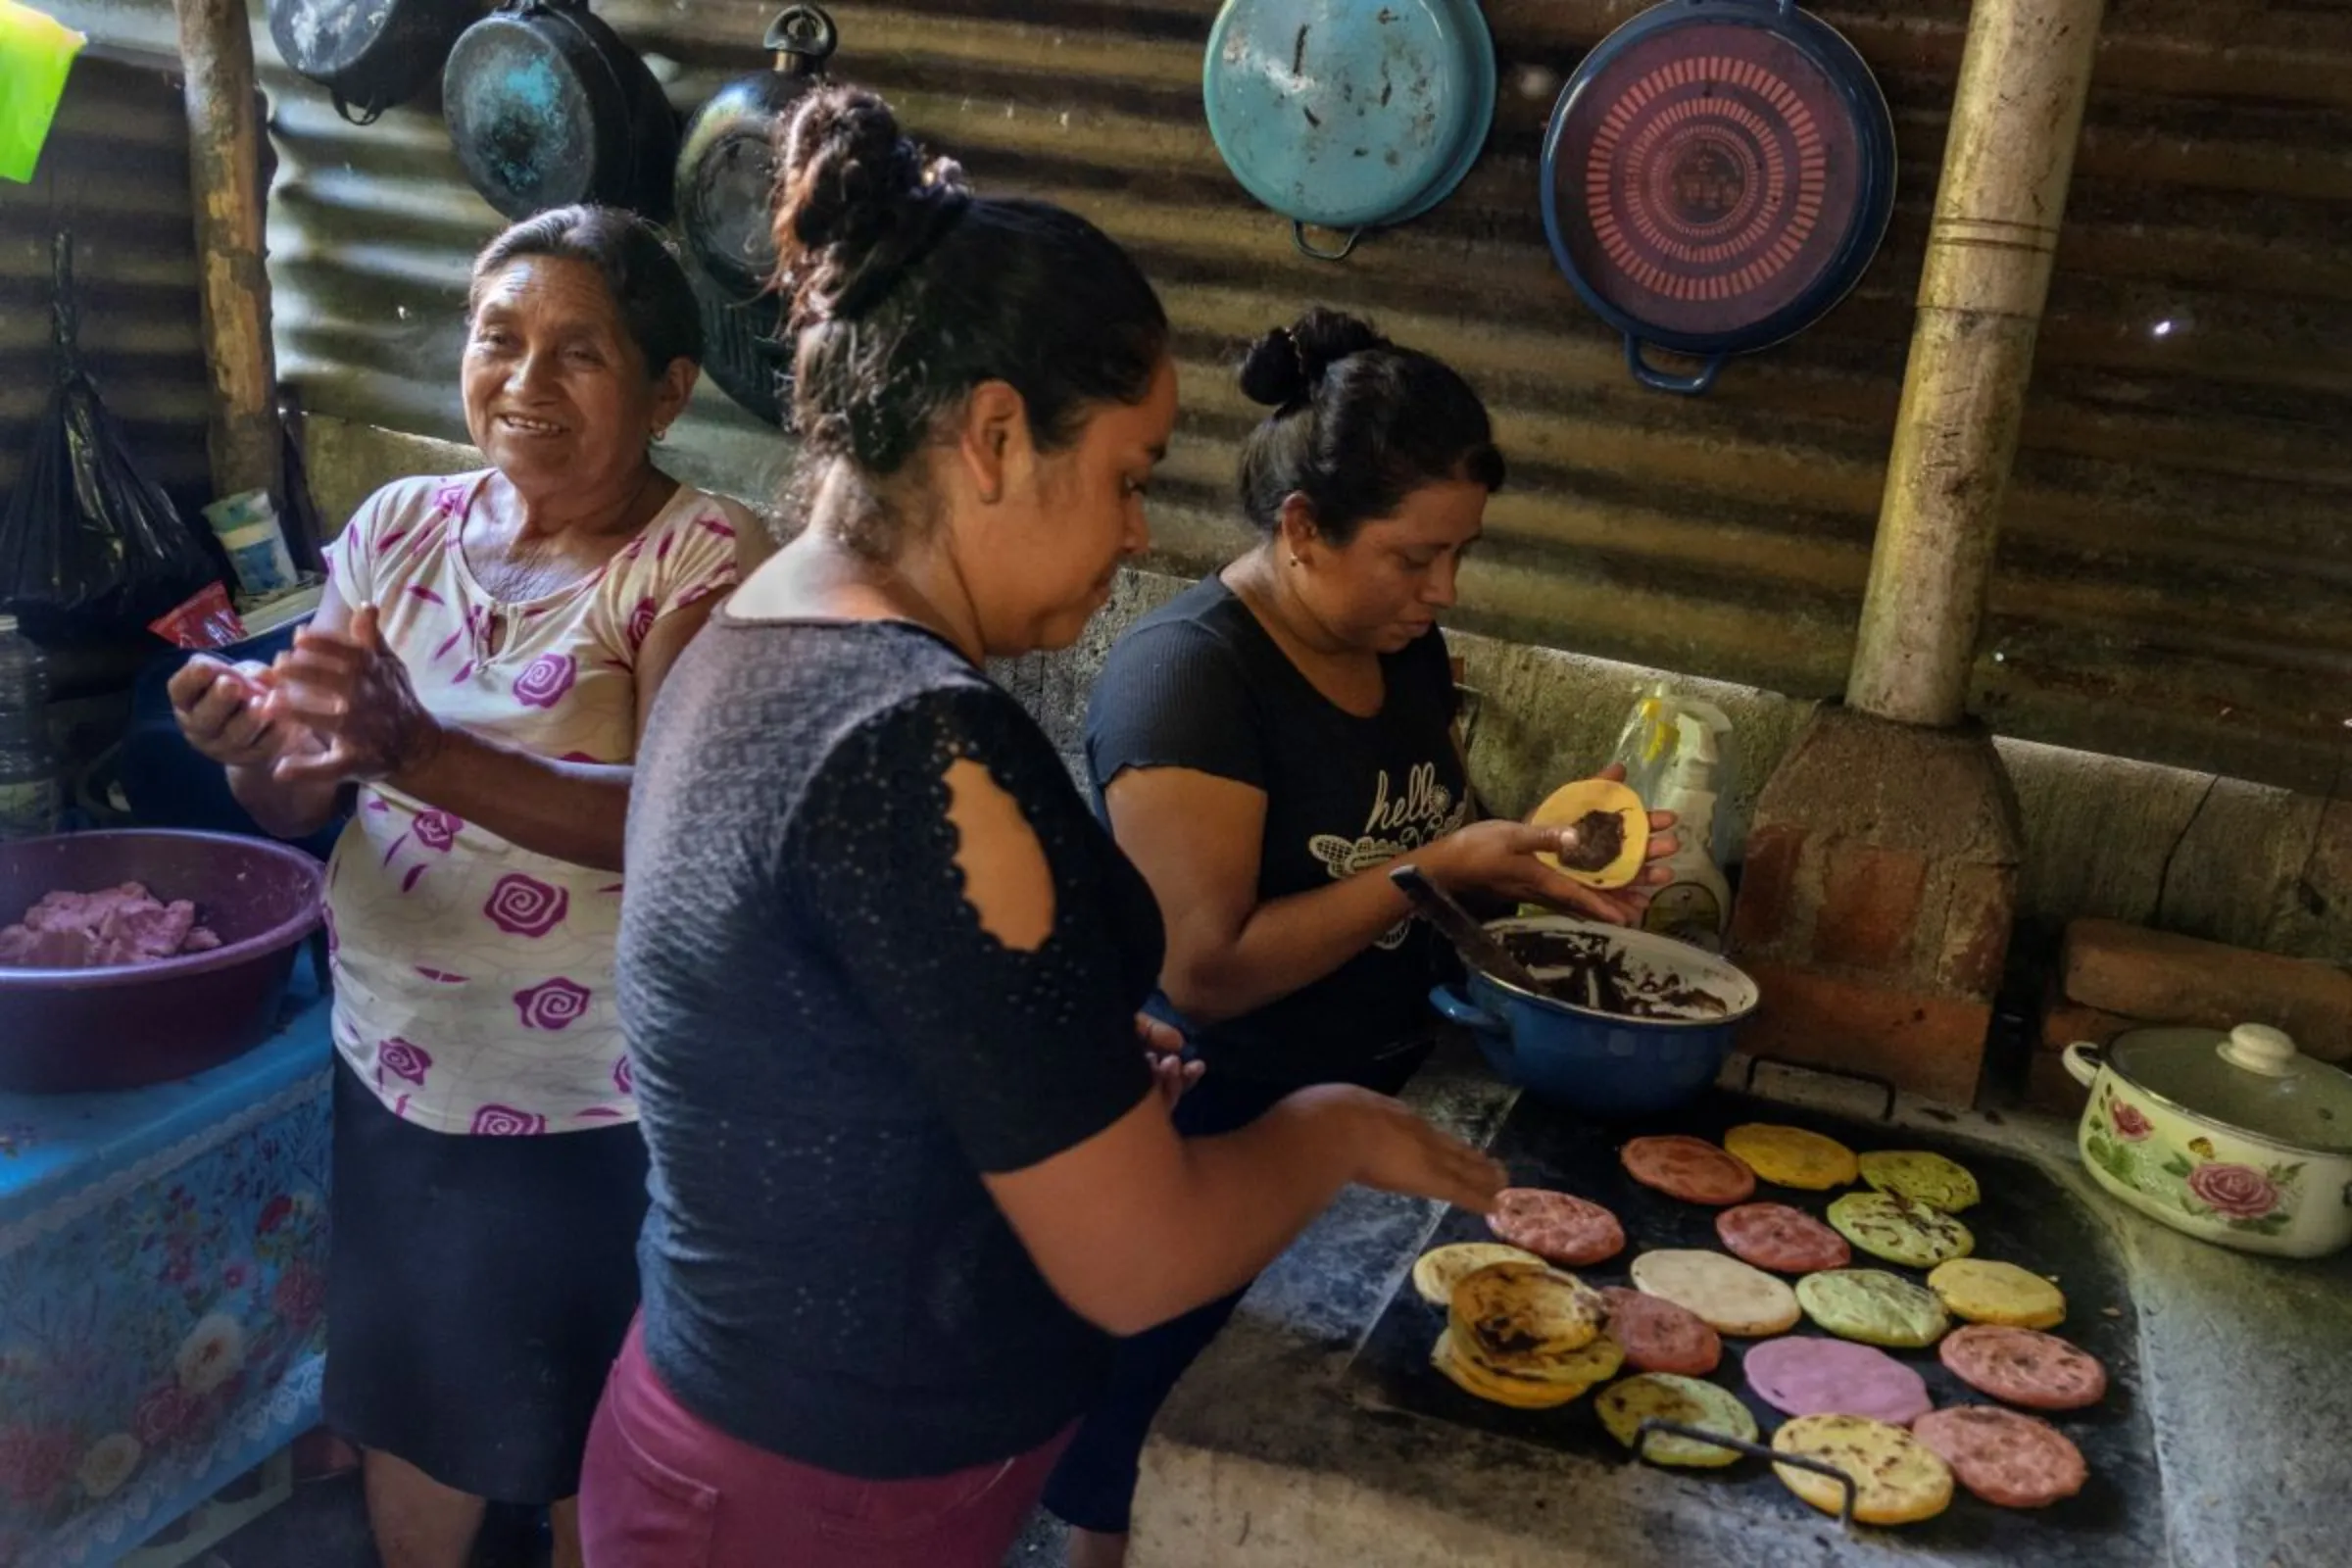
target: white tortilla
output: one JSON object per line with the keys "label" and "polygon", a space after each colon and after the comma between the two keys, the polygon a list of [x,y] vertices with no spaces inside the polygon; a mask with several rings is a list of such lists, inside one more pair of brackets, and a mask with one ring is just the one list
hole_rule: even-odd
{"label": "white tortilla", "polygon": [[1796,1325],[1802,1314],[1796,1296],[1788,1284],[1725,1253],[1691,1250],[1662,1250],[1642,1253],[1630,1267],[1631,1281],[1637,1289],[1683,1306],[1720,1333],[1745,1339],[1780,1334]]}

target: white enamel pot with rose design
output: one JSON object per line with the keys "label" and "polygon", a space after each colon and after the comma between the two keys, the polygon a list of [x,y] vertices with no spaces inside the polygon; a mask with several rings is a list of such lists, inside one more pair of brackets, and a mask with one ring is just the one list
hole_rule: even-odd
{"label": "white enamel pot with rose design", "polygon": [[2066,1048],[2065,1065],[2091,1093],[2079,1127],[2078,1146],[2094,1180],[2120,1200],[2184,1234],[2247,1251],[2305,1258],[2327,1255],[2352,1245],[2352,1075],[2303,1055],[2283,1032],[2260,1024],[2233,1029],[2153,1028],[2128,1032],[2104,1049],[2083,1042]]}

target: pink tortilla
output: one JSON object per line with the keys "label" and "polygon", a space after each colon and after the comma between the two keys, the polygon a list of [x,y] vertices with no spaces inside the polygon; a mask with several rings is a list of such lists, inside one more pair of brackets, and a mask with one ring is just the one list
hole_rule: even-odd
{"label": "pink tortilla", "polygon": [[1750,1388],[1766,1402],[1791,1416],[1840,1414],[1867,1418],[1905,1428],[1934,1407],[1921,1374],[1877,1348],[1840,1340],[1810,1338],[1782,1338],[1757,1344],[1744,1352],[1743,1371]]}

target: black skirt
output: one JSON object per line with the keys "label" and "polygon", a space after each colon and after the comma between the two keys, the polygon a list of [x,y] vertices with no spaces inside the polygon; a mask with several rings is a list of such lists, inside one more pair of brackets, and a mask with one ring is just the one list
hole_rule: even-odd
{"label": "black skirt", "polygon": [[645,1145],[635,1125],[536,1137],[450,1136],[396,1117],[339,1059],[335,1077],[327,1345],[323,1396],[325,1422],[354,1443],[402,1458],[448,1487],[496,1501],[541,1505],[576,1494],[587,1429],[639,1299],[635,1249],[647,1205]]}

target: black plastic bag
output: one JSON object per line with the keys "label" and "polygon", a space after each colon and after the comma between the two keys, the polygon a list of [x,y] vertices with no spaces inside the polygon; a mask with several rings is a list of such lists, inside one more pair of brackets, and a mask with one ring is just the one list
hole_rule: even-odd
{"label": "black plastic bag", "polygon": [[91,635],[138,630],[219,575],[216,567],[161,487],[143,469],[82,367],[76,350],[71,235],[60,233],[54,249],[56,385],[33,439],[0,528],[0,609],[63,633]]}

